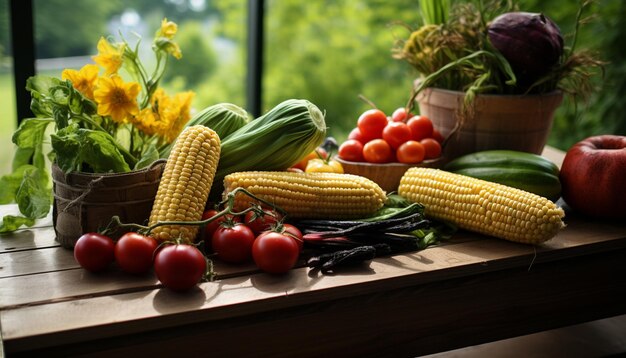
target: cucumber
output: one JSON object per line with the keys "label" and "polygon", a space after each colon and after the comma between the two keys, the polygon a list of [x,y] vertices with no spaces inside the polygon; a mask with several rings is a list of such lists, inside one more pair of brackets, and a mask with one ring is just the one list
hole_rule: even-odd
{"label": "cucumber", "polygon": [[517,168],[521,169],[524,168],[550,173],[556,176],[560,175],[558,166],[549,160],[541,156],[535,154],[510,150],[490,150],[488,151],[483,151],[470,154],[457,158],[447,164],[444,169],[448,171],[455,172],[461,169],[492,167]]}
{"label": "cucumber", "polygon": [[475,168],[468,168],[455,170],[454,173],[465,175],[476,178],[505,185],[527,191],[555,201],[560,197],[561,189],[561,184],[558,176],[542,171],[524,168],[496,167],[479,167]]}
{"label": "cucumber", "polygon": [[549,160],[536,154],[509,150],[490,150],[469,154],[458,158],[448,163],[443,169],[451,172],[506,185],[540,195],[554,201],[560,197],[561,189],[558,166]]}

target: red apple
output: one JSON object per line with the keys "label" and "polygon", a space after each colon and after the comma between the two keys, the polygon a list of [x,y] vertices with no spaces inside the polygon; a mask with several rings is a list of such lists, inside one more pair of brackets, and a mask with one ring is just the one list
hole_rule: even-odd
{"label": "red apple", "polygon": [[562,196],[566,203],[577,212],[594,217],[612,219],[626,219],[626,136],[608,135],[592,136],[579,142],[568,150],[564,159],[560,173],[560,178],[562,185]]}

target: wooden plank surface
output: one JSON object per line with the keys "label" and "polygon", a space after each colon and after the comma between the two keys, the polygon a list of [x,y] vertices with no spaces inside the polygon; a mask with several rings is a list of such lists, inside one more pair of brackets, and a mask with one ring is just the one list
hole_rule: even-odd
{"label": "wooden plank surface", "polygon": [[[586,317],[597,317],[626,309],[603,295],[621,294],[624,286],[604,277],[592,282],[593,273],[601,275],[611,270],[603,266],[601,257],[607,256],[617,263],[614,253],[626,253],[626,224],[579,217],[565,206],[567,227],[552,240],[536,247],[513,243],[462,231],[447,243],[414,253],[375,259],[371,263],[340,270],[333,275],[324,275],[303,267],[292,270],[289,274],[277,276],[260,273],[253,265],[241,266],[216,263],[218,281],[199,284],[198,288],[186,294],[178,294],[162,288],[152,273],[141,276],[126,275],[114,266],[107,272],[93,275],[79,268],[71,252],[55,243],[50,217],[39,221],[36,228],[0,235],[0,334],[6,351],[13,353],[56,347],[93,354],[95,346],[102,354],[164,352],[152,348],[155,338],[143,332],[147,330],[158,332],[160,347],[178,352],[177,345],[221,337],[226,343],[215,344],[215,352],[227,353],[236,342],[228,335],[255,337],[256,348],[280,357],[271,345],[273,333],[291,336],[296,345],[287,344],[289,353],[302,346],[293,333],[307,332],[308,324],[323,333],[311,335],[323,343],[307,349],[311,356],[330,353],[325,348],[350,349],[349,344],[365,347],[373,344],[373,351],[387,351],[395,345],[406,347],[406,352],[413,352],[420,346],[451,346],[446,340],[451,334],[460,345],[473,324],[446,333],[459,317],[476,320],[483,332],[480,339],[505,338],[497,333],[522,334],[521,330],[506,326],[506,317],[496,318],[478,314],[503,315],[524,322],[529,328],[542,326],[538,318],[528,318],[528,313],[514,314],[519,306],[529,310],[545,301],[559,316],[559,322],[567,322],[567,313],[580,308],[569,303],[557,307],[560,299],[568,299],[567,284],[572,285],[571,299],[577,296],[604,306]],[[447,317],[440,322],[422,322],[420,327],[431,331],[416,331],[427,338],[419,339],[398,325],[407,323],[406,319],[436,320],[437,313]],[[550,290],[549,298],[525,296],[522,289],[533,290],[532,282],[540,282],[544,290]],[[574,282],[578,268],[569,272],[565,267],[586,264],[585,282]],[[543,154],[560,166],[563,156],[562,152],[549,149]],[[471,316],[463,310],[465,303],[454,298],[456,293],[473,304]],[[0,206],[0,214],[15,213],[17,206]],[[429,304],[427,313],[414,309],[416,302]],[[395,337],[378,341],[379,329]],[[352,348],[350,355],[367,355],[367,350]],[[550,316],[548,308],[538,310],[541,319]],[[344,332],[351,327],[360,327],[358,335]],[[338,337],[324,337],[324,329],[329,329]],[[476,307],[480,299],[494,307]],[[547,279],[565,280],[551,287]],[[373,321],[361,321],[364,315],[374,315]],[[134,344],[125,343],[125,337],[136,337]],[[336,325],[332,320],[344,318],[348,322]],[[559,299],[556,287],[565,291]],[[597,293],[585,293],[583,289],[595,289]],[[499,293],[492,298],[489,294],[491,289]],[[522,301],[511,295],[522,295]],[[624,270],[623,263],[616,271]]]}

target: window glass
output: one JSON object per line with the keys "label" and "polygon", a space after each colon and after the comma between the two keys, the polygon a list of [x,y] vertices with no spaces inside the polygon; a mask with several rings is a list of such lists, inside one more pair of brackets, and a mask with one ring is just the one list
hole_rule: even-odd
{"label": "window glass", "polygon": [[91,56],[97,52],[96,45],[100,36],[111,36],[118,42],[122,36],[132,45],[139,40],[140,56],[146,66],[154,65],[155,61],[150,47],[154,34],[159,27],[163,18],[176,22],[179,28],[174,38],[182,50],[182,59],[169,58],[166,72],[161,84],[169,92],[192,90],[196,95],[192,106],[196,111],[214,103],[228,101],[243,106],[244,65],[245,48],[239,40],[245,36],[245,19],[246,1],[235,0],[214,2],[207,0],[112,0],[108,1],[92,0],[73,1],[67,0],[34,0],[37,65],[37,72],[59,76],[64,68],[79,68],[88,63],[92,63]]}
{"label": "window glass", "polygon": [[11,52],[9,12],[9,0],[0,0],[0,176],[10,172],[13,153],[13,146],[11,140],[12,133],[14,132],[17,122],[16,115],[15,92]]}
{"label": "window glass", "polygon": [[418,2],[413,0],[385,1],[381,0],[311,1],[289,0],[268,0],[266,12],[266,37],[263,103],[266,110],[286,98],[307,98],[325,112],[330,134],[339,140],[344,139],[354,126],[360,113],[372,107],[359,96],[366,98],[386,113],[391,114],[396,108],[405,106],[409,99],[413,80],[416,76],[405,62],[394,59],[391,51],[396,40],[407,35],[407,26],[415,28],[418,17]]}

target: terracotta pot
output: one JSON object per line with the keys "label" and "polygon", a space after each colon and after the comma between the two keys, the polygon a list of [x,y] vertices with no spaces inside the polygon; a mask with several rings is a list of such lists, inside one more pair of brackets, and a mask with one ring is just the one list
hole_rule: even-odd
{"label": "terracotta pot", "polygon": [[[143,224],[147,222],[153,205],[163,169],[166,161],[157,161],[149,167],[139,170],[126,173],[113,173],[99,174],[74,172],[66,174],[54,163],[51,168],[54,195],[53,208],[53,223],[57,241],[65,248],[72,248],[80,236],[87,232],[94,232],[107,226],[114,215],[119,216],[122,221]],[[113,237],[119,237],[123,232],[119,231],[112,234]]]}
{"label": "terracotta pot", "polygon": [[444,137],[448,137],[443,153],[447,162],[462,155],[484,150],[499,149],[508,149],[540,154],[543,150],[551,131],[554,113],[561,103],[564,95],[560,90],[542,95],[477,95],[474,101],[473,115],[462,115],[462,109],[465,93],[461,92],[431,88],[427,88],[418,95],[416,99],[419,105],[420,113],[430,118]]}

